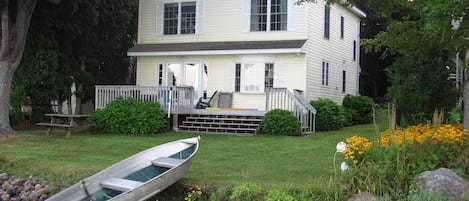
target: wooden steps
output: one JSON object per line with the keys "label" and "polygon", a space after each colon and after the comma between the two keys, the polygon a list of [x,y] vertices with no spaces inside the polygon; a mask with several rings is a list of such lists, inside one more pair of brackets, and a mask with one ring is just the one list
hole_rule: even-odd
{"label": "wooden steps", "polygon": [[249,115],[241,115],[219,114],[192,114],[185,119],[179,127],[179,131],[190,132],[198,132],[209,133],[224,134],[247,135],[253,135],[257,133],[259,128],[259,125],[262,120],[263,116]]}

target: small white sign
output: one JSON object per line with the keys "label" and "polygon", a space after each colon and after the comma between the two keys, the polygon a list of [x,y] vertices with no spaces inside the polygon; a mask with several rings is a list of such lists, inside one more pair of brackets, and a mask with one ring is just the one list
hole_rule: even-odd
{"label": "small white sign", "polygon": [[342,153],[346,150],[346,143],[344,142],[339,142],[336,146],[337,152]]}

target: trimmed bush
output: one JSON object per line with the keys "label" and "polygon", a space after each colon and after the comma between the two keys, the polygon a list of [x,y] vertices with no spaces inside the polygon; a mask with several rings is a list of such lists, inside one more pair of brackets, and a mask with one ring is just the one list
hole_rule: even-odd
{"label": "trimmed bush", "polygon": [[310,101],[310,104],[317,110],[316,121],[316,129],[320,131],[324,131],[337,130],[343,127],[346,121],[345,112],[342,106],[336,103],[329,99],[321,98],[319,99]]}
{"label": "trimmed bush", "polygon": [[130,134],[148,134],[161,132],[165,130],[167,123],[165,116],[165,112],[160,108],[158,103],[140,101],[133,98],[126,98],[128,99],[119,98],[116,100],[111,102],[104,108],[93,112],[91,117],[88,119],[88,123],[95,124],[97,130],[109,133]]}
{"label": "trimmed bush", "polygon": [[343,102],[342,104],[345,109],[351,113],[352,119],[352,123],[353,125],[360,124],[367,124],[372,122],[373,118],[373,108],[374,104],[373,100],[369,97],[363,96],[353,96],[349,94],[344,97]]}
{"label": "trimmed bush", "polygon": [[269,135],[285,135],[296,136],[301,135],[301,131],[299,122],[296,117],[295,117],[287,110],[275,109],[268,112],[264,117],[260,125],[261,133]]}

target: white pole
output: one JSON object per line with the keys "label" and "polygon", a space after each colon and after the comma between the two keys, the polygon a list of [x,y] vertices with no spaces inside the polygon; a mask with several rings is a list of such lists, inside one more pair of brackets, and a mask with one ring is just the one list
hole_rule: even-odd
{"label": "white pole", "polygon": [[456,64],[456,87],[458,90],[459,86],[459,75],[460,77],[459,72],[459,50],[456,54],[456,59],[455,57],[456,61],[455,60]]}
{"label": "white pole", "polygon": [[170,119],[171,111],[172,94],[172,87],[170,87],[169,90],[169,97],[168,102],[169,100],[168,105],[168,107],[167,118]]}

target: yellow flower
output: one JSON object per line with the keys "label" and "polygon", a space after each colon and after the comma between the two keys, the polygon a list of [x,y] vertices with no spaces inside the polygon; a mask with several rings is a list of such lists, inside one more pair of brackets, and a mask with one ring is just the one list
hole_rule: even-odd
{"label": "yellow flower", "polygon": [[[347,142],[347,147],[345,151],[344,152],[344,158],[347,159],[354,159],[357,157],[356,156],[365,154],[365,151],[371,146],[371,142],[366,138],[358,136],[353,136],[349,138],[348,137],[345,141]],[[353,163],[358,163],[358,161],[356,162]]]}

